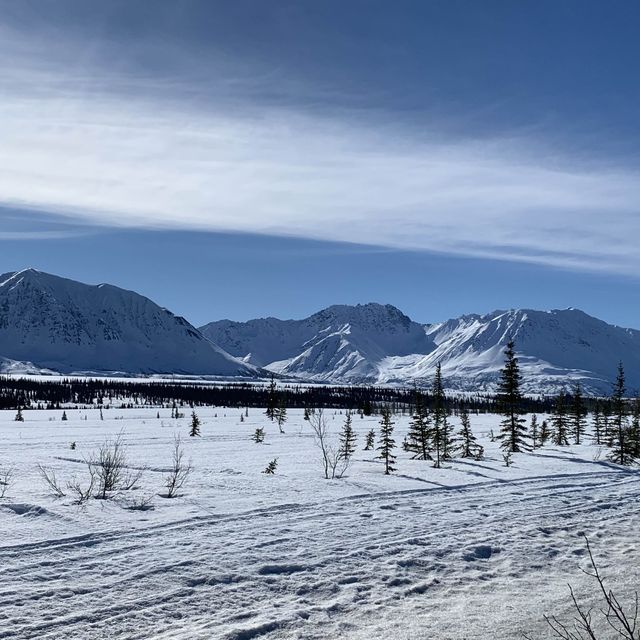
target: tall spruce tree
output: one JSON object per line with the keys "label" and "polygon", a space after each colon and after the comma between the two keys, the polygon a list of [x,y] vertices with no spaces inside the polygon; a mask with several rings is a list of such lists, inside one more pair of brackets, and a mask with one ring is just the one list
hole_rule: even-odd
{"label": "tall spruce tree", "polygon": [[391,414],[388,408],[382,409],[382,418],[380,424],[380,439],[378,449],[380,452],[379,458],[383,460],[385,465],[385,474],[388,475],[395,470],[394,464],[396,459],[393,450],[395,447],[395,441],[392,436],[394,424],[391,419]]}
{"label": "tall spruce tree", "polygon": [[625,400],[625,375],[622,362],[619,362],[616,380],[611,398],[612,417],[613,429],[613,446],[609,458],[612,462],[623,465],[628,465],[633,463],[633,457],[630,450],[630,444],[627,437],[627,408]]}
{"label": "tall spruce tree", "polygon": [[431,422],[429,414],[426,408],[420,391],[416,388],[415,393],[415,406],[413,415],[409,424],[409,428],[407,438],[407,450],[414,453],[413,459],[426,460],[432,460],[430,453],[431,445],[430,441],[431,435]]}
{"label": "tall spruce tree", "polygon": [[553,444],[560,446],[569,445],[568,436],[569,428],[569,424],[567,416],[567,394],[563,389],[556,398],[554,402],[552,414],[553,434]]}
{"label": "tall spruce tree", "polygon": [[501,442],[501,448],[507,452],[515,453],[524,451],[529,448],[526,438],[526,431],[525,420],[522,414],[521,374],[515,352],[514,340],[509,340],[505,352],[505,363],[501,373],[498,389],[498,400],[501,414],[505,417],[501,423],[501,430],[497,437]]}
{"label": "tall spruce tree", "polygon": [[570,407],[569,408],[569,417],[571,432],[576,445],[580,445],[582,441],[586,426],[585,421],[586,414],[581,386],[577,382],[573,390]]}
{"label": "tall spruce tree", "polygon": [[448,422],[446,400],[443,387],[441,368],[441,364],[437,362],[432,389],[432,415],[433,419],[432,438],[433,447],[436,456],[435,460],[434,467],[440,468],[442,460],[450,459],[453,445]]}
{"label": "tall spruce tree", "polygon": [[345,422],[340,436],[339,449],[339,457],[344,460],[349,460],[356,450],[356,435],[352,426],[352,416],[350,411],[347,411]]}

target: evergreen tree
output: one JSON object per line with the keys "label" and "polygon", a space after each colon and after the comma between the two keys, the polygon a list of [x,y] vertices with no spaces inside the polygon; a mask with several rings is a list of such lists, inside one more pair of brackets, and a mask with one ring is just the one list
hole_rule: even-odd
{"label": "evergreen tree", "polygon": [[63,413],[61,419],[62,421],[66,421],[68,420],[67,416],[66,411],[63,411]]}
{"label": "evergreen tree", "polygon": [[267,405],[266,409],[265,414],[271,421],[274,421],[276,414],[276,410],[278,406],[278,400],[277,389],[275,379],[272,374],[268,392],[267,401]]}
{"label": "evergreen tree", "polygon": [[19,405],[17,411],[15,418],[15,421],[22,422],[24,422],[24,418],[23,416],[22,409]]}
{"label": "evergreen tree", "polygon": [[426,460],[431,460],[430,449],[431,449],[430,442],[431,431],[430,418],[423,401],[421,393],[416,388],[415,393],[415,409],[411,420],[409,424],[409,429],[407,437],[407,450],[414,453],[413,459]]}
{"label": "evergreen tree", "polygon": [[304,418],[302,418],[306,421],[309,421],[310,419],[310,412],[307,406],[304,409]]}
{"label": "evergreen tree", "polygon": [[461,458],[477,457],[478,455],[479,446],[471,429],[469,413],[465,406],[460,410],[461,428],[459,433]]}
{"label": "evergreen tree", "polygon": [[552,418],[553,428],[553,444],[557,446],[569,445],[568,434],[569,426],[567,416],[567,399],[566,392],[563,390],[557,397],[554,402]]}
{"label": "evergreen tree", "polygon": [[265,432],[263,428],[261,428],[257,427],[252,437],[253,441],[256,443],[263,443],[265,438]]}
{"label": "evergreen tree", "polygon": [[432,397],[433,409],[432,414],[433,418],[432,441],[436,456],[434,467],[440,468],[442,460],[450,459],[451,455],[452,444],[447,415],[446,399],[444,394],[441,371],[441,365],[439,362],[436,366],[432,390]]}
{"label": "evergreen tree", "polygon": [[277,468],[278,460],[279,459],[275,458],[274,459],[270,461],[265,469],[262,473],[266,474],[271,475],[275,474],[276,468]]}
{"label": "evergreen tree", "polygon": [[190,429],[189,436],[192,437],[200,436],[200,428],[201,422],[194,409],[192,413],[191,421],[191,425]]}
{"label": "evergreen tree", "polygon": [[592,414],[592,418],[593,440],[596,445],[601,445],[603,442],[604,430],[602,410],[601,404],[599,401],[595,403],[594,409]]}
{"label": "evergreen tree", "polygon": [[538,420],[536,414],[533,414],[531,417],[529,430],[531,435],[533,450],[541,446],[539,438]]}
{"label": "evergreen tree", "polygon": [[342,432],[340,436],[339,453],[340,458],[347,461],[355,452],[356,435],[352,426],[352,416],[350,411],[347,411],[345,423]]}
{"label": "evergreen tree", "polygon": [[631,425],[629,432],[629,445],[630,453],[633,458],[640,458],[640,397],[637,397],[634,402],[632,414]]}
{"label": "evergreen tree", "polygon": [[569,410],[569,417],[572,434],[576,445],[580,445],[585,429],[585,417],[586,413],[583,399],[581,386],[578,382],[573,389],[572,400]]}
{"label": "evergreen tree", "polygon": [[609,458],[612,462],[623,465],[628,465],[633,463],[633,457],[630,450],[631,448],[627,436],[627,409],[624,396],[625,392],[625,376],[622,361],[618,366],[618,371],[611,399],[613,430],[613,447]]}
{"label": "evergreen tree", "polygon": [[392,451],[395,447],[395,441],[392,437],[394,424],[391,419],[391,414],[388,408],[382,409],[382,418],[380,423],[381,427],[380,432],[380,439],[378,449],[380,452],[379,458],[383,460],[385,465],[385,474],[388,475],[396,469],[393,466],[396,458]]}
{"label": "evergreen tree", "polygon": [[505,417],[501,423],[501,431],[497,437],[501,442],[501,448],[508,452],[515,453],[529,449],[526,439],[526,431],[525,420],[522,414],[521,376],[517,359],[515,355],[514,342],[510,340],[505,351],[505,364],[502,370],[498,388],[498,398],[500,413]]}
{"label": "evergreen tree", "polygon": [[277,423],[280,433],[284,433],[284,425],[287,420],[287,413],[283,396],[280,396],[279,400],[275,409],[273,413],[273,418]]}
{"label": "evergreen tree", "polygon": [[603,426],[603,439],[607,445],[607,446],[613,447],[614,430],[612,426],[611,419],[611,406],[609,401],[605,401],[603,404],[602,414]]}
{"label": "evergreen tree", "polygon": [[372,429],[367,433],[366,438],[364,450],[372,450],[375,444],[375,431]]}
{"label": "evergreen tree", "polygon": [[544,446],[549,439],[550,433],[549,426],[547,420],[543,420],[541,424],[540,431],[539,440],[540,446]]}

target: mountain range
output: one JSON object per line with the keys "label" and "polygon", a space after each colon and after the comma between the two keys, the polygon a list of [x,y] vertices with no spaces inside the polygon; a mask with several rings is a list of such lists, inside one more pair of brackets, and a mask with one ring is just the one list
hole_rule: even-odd
{"label": "mountain range", "polygon": [[82,372],[141,374],[166,373],[232,376],[256,376],[257,369],[233,357],[206,338],[183,318],[176,316],[139,294],[106,284],[92,286],[31,269],[0,275],[0,355],[4,371],[34,373],[42,370],[65,373]]}
{"label": "mountain range", "polygon": [[137,293],[106,284],[93,286],[30,269],[0,275],[0,371],[11,373],[179,374],[183,375],[261,378],[272,372],[284,377],[315,382],[385,384],[427,383],[440,361],[447,388],[465,391],[494,391],[507,342],[514,338],[526,392],[553,392],[578,382],[590,393],[609,393],[619,360],[624,362],[630,393],[640,388],[640,331],[613,326],[576,309],[541,311],[523,309],[496,311],[483,315],[472,314],[434,324],[416,323],[391,304],[335,305],[301,320],[258,319],[245,322],[218,320],[198,328]]}

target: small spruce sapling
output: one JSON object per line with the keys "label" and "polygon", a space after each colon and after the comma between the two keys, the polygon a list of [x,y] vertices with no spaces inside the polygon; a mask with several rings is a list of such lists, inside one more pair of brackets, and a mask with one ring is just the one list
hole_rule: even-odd
{"label": "small spruce sapling", "polygon": [[192,413],[191,424],[189,435],[191,437],[201,436],[200,429],[201,422],[194,409]]}
{"label": "small spruce sapling", "polygon": [[339,451],[339,456],[344,460],[349,460],[356,450],[356,435],[352,426],[352,416],[350,411],[348,410],[342,432],[340,436]]}
{"label": "small spruce sapling", "polygon": [[374,448],[375,442],[375,432],[372,428],[367,434],[366,437],[364,450],[371,450]]}
{"label": "small spruce sapling", "polygon": [[264,442],[265,436],[265,432],[263,428],[262,428],[257,427],[252,437],[252,439],[255,443],[259,444]]}
{"label": "small spruce sapling", "polygon": [[265,469],[262,473],[266,474],[271,475],[275,474],[276,468],[277,468],[278,460],[279,459],[275,458],[274,459],[270,461]]}

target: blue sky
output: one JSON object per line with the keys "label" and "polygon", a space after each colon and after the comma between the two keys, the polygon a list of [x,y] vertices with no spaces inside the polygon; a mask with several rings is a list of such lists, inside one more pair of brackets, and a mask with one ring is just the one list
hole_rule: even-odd
{"label": "blue sky", "polygon": [[109,282],[140,291],[197,323],[222,317],[242,319],[258,316],[300,317],[331,303],[392,302],[419,321],[435,321],[463,313],[519,306],[543,308],[575,306],[613,322],[637,327],[640,219],[640,126],[636,117],[640,91],[635,68],[640,52],[635,26],[640,18],[640,4],[629,2],[547,1],[293,2],[227,1],[0,1],[0,272],[32,266],[89,282]]}

